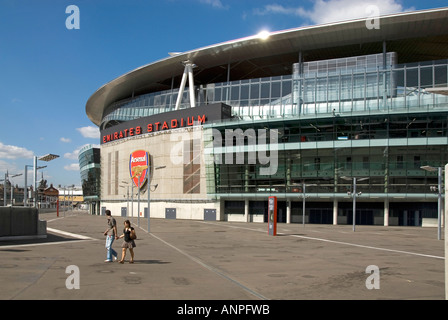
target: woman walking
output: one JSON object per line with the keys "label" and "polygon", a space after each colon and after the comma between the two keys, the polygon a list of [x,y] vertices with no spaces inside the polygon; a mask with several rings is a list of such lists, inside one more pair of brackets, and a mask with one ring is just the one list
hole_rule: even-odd
{"label": "woman walking", "polygon": [[123,234],[117,238],[124,238],[124,241],[122,245],[122,256],[120,261],[118,262],[123,263],[126,255],[126,250],[129,249],[131,256],[131,260],[128,262],[133,263],[134,261],[134,253],[133,248],[136,247],[134,240],[135,239],[136,239],[135,231],[133,227],[131,227],[131,224],[129,220],[125,220],[124,225]]}

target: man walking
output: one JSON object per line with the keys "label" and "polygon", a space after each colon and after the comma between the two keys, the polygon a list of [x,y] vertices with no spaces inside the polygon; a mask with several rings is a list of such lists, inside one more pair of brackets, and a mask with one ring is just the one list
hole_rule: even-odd
{"label": "man walking", "polygon": [[117,232],[116,221],[111,215],[111,211],[106,209],[107,225],[108,227],[104,233],[105,236],[106,234],[106,244],[105,246],[107,250],[107,257],[105,261],[106,262],[113,262],[112,257],[113,256],[114,256],[114,260],[117,260],[117,253],[112,247],[112,245],[117,235]]}

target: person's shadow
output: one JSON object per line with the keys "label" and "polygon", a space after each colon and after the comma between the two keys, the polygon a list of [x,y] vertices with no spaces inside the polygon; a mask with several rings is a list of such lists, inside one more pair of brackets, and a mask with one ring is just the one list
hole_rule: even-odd
{"label": "person's shadow", "polygon": [[135,259],[134,262],[134,264],[167,264],[172,262],[163,261],[159,260],[145,260]]}

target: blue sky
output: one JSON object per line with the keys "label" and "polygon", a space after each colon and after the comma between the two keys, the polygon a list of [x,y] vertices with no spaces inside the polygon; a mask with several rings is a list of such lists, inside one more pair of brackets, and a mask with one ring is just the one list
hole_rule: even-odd
{"label": "blue sky", "polygon": [[[0,0],[0,178],[8,170],[11,174],[24,173],[24,166],[32,163],[32,157],[52,153],[60,155],[58,159],[48,163],[48,167],[42,171],[45,179],[54,185],[80,185],[80,178],[77,155],[78,149],[87,144],[99,144],[99,134],[94,124],[90,122],[85,113],[86,100],[102,85],[129,71],[168,56],[168,52],[185,51],[256,34],[263,29],[274,31],[352,18],[365,15],[365,7],[369,4],[377,5],[381,14],[442,7],[446,5],[446,0],[415,1],[373,0],[366,2],[355,0],[308,0],[304,1],[278,0],[125,0],[38,0]],[[70,14],[65,13],[68,5],[76,5],[80,12],[80,29],[67,29],[65,23]],[[12,179],[14,184],[23,185],[23,176]]]}

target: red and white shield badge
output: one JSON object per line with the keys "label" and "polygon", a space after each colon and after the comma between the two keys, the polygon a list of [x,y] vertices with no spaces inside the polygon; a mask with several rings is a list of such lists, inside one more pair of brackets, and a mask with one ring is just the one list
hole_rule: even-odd
{"label": "red and white shield badge", "polygon": [[150,166],[149,159],[149,155],[147,151],[141,150],[137,150],[132,152],[130,156],[129,167],[130,175],[132,180],[134,184],[137,188],[141,188],[145,182],[147,178],[148,172]]}

